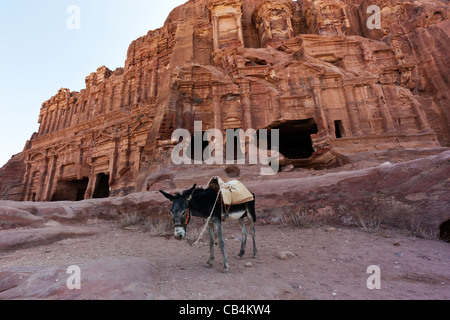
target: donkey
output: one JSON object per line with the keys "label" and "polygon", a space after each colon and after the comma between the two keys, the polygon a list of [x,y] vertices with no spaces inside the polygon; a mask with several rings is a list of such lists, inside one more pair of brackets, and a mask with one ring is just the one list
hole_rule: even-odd
{"label": "donkey", "polygon": [[[211,216],[208,225],[210,252],[210,257],[206,264],[206,268],[211,268],[214,257],[215,234],[218,238],[218,243],[223,255],[224,271],[226,274],[229,269],[228,261],[225,250],[225,244],[223,236],[222,221],[222,212],[221,203],[216,190],[211,187],[206,189],[198,188],[194,185],[191,189],[172,195],[160,190],[163,195],[173,203],[172,207],[170,211],[173,217],[174,227],[174,239],[181,240],[185,239],[187,232],[187,228],[192,216],[198,217],[206,219]],[[242,239],[241,248],[238,257],[242,257],[245,253],[247,237],[247,231],[245,223],[246,216],[251,224],[251,233],[253,241],[253,257],[256,259],[258,255],[255,238],[255,232],[254,223],[256,222],[255,203],[255,195],[254,200],[243,204],[230,206],[227,216],[227,220],[238,220],[243,235]]]}

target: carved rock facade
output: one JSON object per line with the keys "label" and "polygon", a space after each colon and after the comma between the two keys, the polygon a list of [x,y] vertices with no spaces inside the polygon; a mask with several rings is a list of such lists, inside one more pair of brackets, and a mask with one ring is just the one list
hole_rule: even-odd
{"label": "carved rock facade", "polygon": [[172,11],[163,28],[150,32],[130,45],[125,66],[114,71],[102,67],[86,78],[86,89],[76,93],[64,88],[42,106],[39,118],[40,128],[27,145],[23,153],[25,173],[20,175],[24,186],[19,200],[76,200],[125,194],[142,190],[145,178],[170,162],[170,151],[176,143],[171,140],[172,132],[179,127],[194,131],[194,121],[202,120],[204,132],[209,129],[281,129],[280,152],[295,165],[314,167],[326,166],[331,155],[397,148],[424,148],[450,145],[449,62],[449,5],[439,1],[385,1],[380,5],[382,30],[369,30],[366,26],[368,1],[346,0],[192,0]]}

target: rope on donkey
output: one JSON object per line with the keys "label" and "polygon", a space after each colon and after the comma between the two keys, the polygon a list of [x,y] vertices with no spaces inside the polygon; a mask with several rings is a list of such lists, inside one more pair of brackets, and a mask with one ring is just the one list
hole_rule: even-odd
{"label": "rope on donkey", "polygon": [[214,205],[210,214],[206,221],[205,225],[202,230],[198,238],[194,243],[190,243],[188,239],[186,239],[189,245],[192,246],[197,245],[200,240],[203,236],[211,219],[218,201],[219,197],[221,193],[220,189],[219,189]]}

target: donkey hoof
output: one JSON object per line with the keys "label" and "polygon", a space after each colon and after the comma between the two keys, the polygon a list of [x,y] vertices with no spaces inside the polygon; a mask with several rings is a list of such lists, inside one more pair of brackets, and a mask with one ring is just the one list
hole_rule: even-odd
{"label": "donkey hoof", "polygon": [[258,259],[258,254],[254,254],[256,255],[253,255],[253,259]]}
{"label": "donkey hoof", "polygon": [[224,274],[228,274],[229,272],[229,268],[224,268],[223,271]]}
{"label": "donkey hoof", "polygon": [[205,266],[205,268],[209,269],[210,268],[212,267],[212,263],[208,262],[207,262]]}

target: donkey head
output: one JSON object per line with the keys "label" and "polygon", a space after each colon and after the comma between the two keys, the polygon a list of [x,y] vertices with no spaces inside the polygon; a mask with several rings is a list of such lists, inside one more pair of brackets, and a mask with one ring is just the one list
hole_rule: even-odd
{"label": "donkey head", "polygon": [[189,206],[189,202],[191,199],[196,186],[195,184],[191,189],[184,191],[182,194],[178,193],[174,195],[169,194],[161,190],[160,191],[163,195],[173,203],[172,207],[170,211],[173,217],[174,227],[174,235],[175,239],[180,240],[184,239],[186,236],[186,229],[191,217]]}

